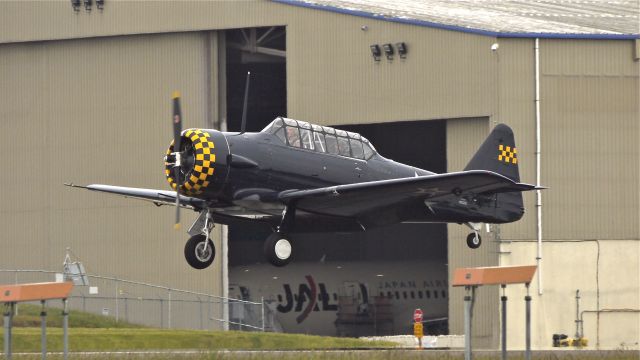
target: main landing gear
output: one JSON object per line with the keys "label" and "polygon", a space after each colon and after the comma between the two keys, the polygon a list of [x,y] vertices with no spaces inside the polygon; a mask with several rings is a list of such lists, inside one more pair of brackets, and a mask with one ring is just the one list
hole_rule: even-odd
{"label": "main landing gear", "polygon": [[264,244],[264,253],[267,261],[273,265],[279,267],[285,266],[291,261],[292,251],[292,246],[290,238],[286,234],[291,228],[295,214],[295,206],[289,205],[284,209],[280,226],[278,226],[276,231],[267,238]]}
{"label": "main landing gear", "polygon": [[210,233],[214,226],[212,216],[209,211],[203,212],[201,214],[189,230],[189,234],[193,236],[187,241],[184,250],[185,258],[188,264],[192,267],[199,270],[204,269],[211,265],[215,257],[215,248],[213,243],[209,237]]}
{"label": "main landing gear", "polygon": [[481,229],[481,224],[479,223],[472,223],[470,222],[465,224],[473,230],[473,232],[468,235],[466,239],[467,245],[468,247],[472,249],[476,249],[480,247],[482,242],[479,232]]}

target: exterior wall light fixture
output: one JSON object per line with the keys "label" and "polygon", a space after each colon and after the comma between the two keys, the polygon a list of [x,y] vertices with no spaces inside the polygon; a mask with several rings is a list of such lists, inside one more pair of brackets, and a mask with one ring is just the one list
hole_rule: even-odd
{"label": "exterior wall light fixture", "polygon": [[405,43],[403,42],[399,42],[395,44],[399,55],[402,59],[406,58],[407,51],[407,47]]}
{"label": "exterior wall light fixture", "polygon": [[389,43],[385,44],[383,44],[383,48],[386,56],[388,60],[392,60],[393,59],[394,51],[393,45]]}
{"label": "exterior wall light fixture", "polygon": [[71,4],[73,8],[74,11],[79,11],[81,3],[81,0],[71,0]]}
{"label": "exterior wall light fixture", "polygon": [[377,44],[372,44],[374,45],[370,45],[370,47],[371,53],[375,61],[379,61],[380,60],[381,52],[380,46]]}
{"label": "exterior wall light fixture", "polygon": [[96,0],[96,6],[99,10],[103,10],[104,6],[105,0]]}
{"label": "exterior wall light fixture", "polygon": [[93,0],[83,0],[85,9],[87,11],[91,11],[92,1]]}

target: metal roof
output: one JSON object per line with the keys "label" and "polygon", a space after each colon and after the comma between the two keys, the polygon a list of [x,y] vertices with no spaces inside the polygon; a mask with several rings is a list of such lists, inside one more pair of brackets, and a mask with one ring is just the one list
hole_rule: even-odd
{"label": "metal roof", "polygon": [[640,0],[407,0],[271,0],[276,2],[395,22],[467,32],[500,37],[582,38],[629,39],[640,38]]}

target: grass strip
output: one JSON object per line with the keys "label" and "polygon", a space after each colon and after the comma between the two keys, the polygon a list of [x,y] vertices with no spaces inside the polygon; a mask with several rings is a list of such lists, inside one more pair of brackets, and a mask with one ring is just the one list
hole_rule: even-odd
{"label": "grass strip", "polygon": [[[121,321],[117,321],[112,317],[72,310],[69,316],[69,326],[72,328],[143,328],[144,326]],[[41,322],[40,316],[41,306],[29,304],[18,304],[19,308],[18,315],[13,318],[13,327],[39,327]],[[62,310],[58,308],[46,307],[47,315],[47,327],[62,327]],[[4,322],[3,318],[0,318],[0,325]]]}
{"label": "grass strip", "polygon": [[[293,334],[230,331],[168,330],[144,328],[127,329],[69,328],[69,343],[70,351],[76,352],[91,351],[152,350],[165,350],[192,349],[208,351],[227,349],[258,350],[290,350],[313,349],[344,349],[378,347],[394,347],[398,345],[391,342],[375,342],[349,338],[340,338]],[[40,328],[14,328],[13,352],[40,352]],[[49,328],[47,335],[47,351],[62,351],[62,328]]]}

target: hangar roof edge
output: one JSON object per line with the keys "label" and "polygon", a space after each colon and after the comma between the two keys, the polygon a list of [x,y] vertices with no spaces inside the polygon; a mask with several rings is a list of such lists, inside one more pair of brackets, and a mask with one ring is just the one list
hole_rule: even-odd
{"label": "hangar roof edge", "polygon": [[537,0],[533,1],[517,0],[451,0],[398,0],[394,1],[384,0],[271,0],[273,2],[404,24],[442,29],[495,37],[510,38],[592,39],[609,39],[613,40],[640,39],[640,0]]}

